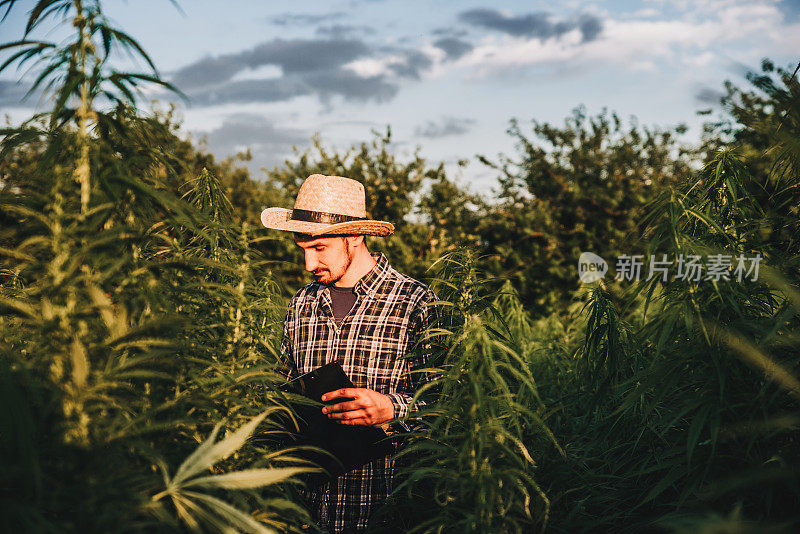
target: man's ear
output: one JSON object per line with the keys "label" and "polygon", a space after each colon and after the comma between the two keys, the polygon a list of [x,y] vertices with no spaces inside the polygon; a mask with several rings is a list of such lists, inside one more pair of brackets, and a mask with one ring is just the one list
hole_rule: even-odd
{"label": "man's ear", "polygon": [[346,239],[348,239],[350,243],[351,248],[354,247],[359,246],[362,244],[366,245],[365,236],[363,235],[354,235],[350,236],[347,236]]}

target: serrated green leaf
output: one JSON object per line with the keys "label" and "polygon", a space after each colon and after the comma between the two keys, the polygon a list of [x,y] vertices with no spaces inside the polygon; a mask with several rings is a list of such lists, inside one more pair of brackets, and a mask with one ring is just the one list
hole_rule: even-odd
{"label": "serrated green leaf", "polygon": [[289,467],[291,468],[270,468],[242,470],[224,474],[195,478],[184,483],[182,487],[222,488],[227,489],[249,489],[256,488],[273,484],[286,480],[288,478],[304,472],[316,471],[315,469],[307,468]]}

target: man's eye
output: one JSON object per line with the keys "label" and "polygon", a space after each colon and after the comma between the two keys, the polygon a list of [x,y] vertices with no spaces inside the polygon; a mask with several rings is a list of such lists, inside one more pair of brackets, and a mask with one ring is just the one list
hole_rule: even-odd
{"label": "man's eye", "polygon": [[319,247],[315,247],[316,252],[317,251],[321,251],[324,250],[324,247],[322,246],[317,246]]}

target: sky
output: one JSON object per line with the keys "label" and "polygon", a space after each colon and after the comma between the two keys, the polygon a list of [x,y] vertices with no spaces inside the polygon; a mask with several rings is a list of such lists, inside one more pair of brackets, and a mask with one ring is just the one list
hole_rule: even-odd
{"label": "sky", "polygon": [[[689,125],[682,141],[690,144],[700,138],[702,119],[695,112],[715,106],[727,79],[745,87],[744,75],[767,57],[792,70],[800,59],[800,0],[499,1],[343,0],[314,1],[182,0],[179,10],[168,0],[105,0],[105,15],[139,42],[151,56],[161,75],[189,95],[189,103],[178,102],[183,132],[221,158],[249,147],[254,159],[248,164],[256,180],[265,177],[261,167],[273,167],[292,155],[293,146],[304,149],[316,133],[327,147],[343,150],[391,126],[393,142],[400,158],[409,158],[416,148],[433,166],[444,161],[450,175],[478,192],[490,191],[497,173],[479,162],[475,156],[515,155],[513,139],[506,134],[510,119],[516,118],[529,133],[531,120],[561,125],[574,108],[583,105],[590,116],[607,108],[626,120],[634,116],[640,125],[656,128]],[[46,108],[40,99],[19,100],[32,73],[11,69],[0,74],[0,113],[17,122],[29,117],[34,107]],[[0,43],[20,39],[33,0],[19,0],[0,28]],[[56,40],[66,35],[66,28],[48,30],[46,37]],[[153,91],[145,96],[165,102],[175,97]],[[464,168],[456,164],[462,158],[470,161]]]}

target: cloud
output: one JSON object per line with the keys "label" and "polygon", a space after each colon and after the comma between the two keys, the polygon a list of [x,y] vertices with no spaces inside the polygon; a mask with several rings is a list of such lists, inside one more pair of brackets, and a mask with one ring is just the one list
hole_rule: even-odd
{"label": "cloud", "polygon": [[307,75],[304,79],[313,88],[313,92],[321,97],[324,102],[337,95],[341,96],[348,100],[362,101],[373,100],[377,102],[384,102],[393,98],[398,90],[398,85],[389,81],[383,76],[376,76],[362,77],[351,71],[343,69],[339,69],[326,72],[318,72]]}
{"label": "cloud", "polygon": [[251,113],[239,113],[228,116],[218,128],[205,132],[195,132],[205,137],[209,150],[220,158],[229,156],[248,148],[252,151],[253,159],[249,165],[252,170],[256,170],[262,166],[269,167],[282,163],[284,158],[292,153],[292,146],[307,144],[310,137],[310,132],[293,128],[278,127],[265,116]]}
{"label": "cloud", "polygon": [[414,131],[415,135],[428,138],[440,138],[440,137],[461,135],[467,133],[476,122],[474,119],[466,118],[461,118],[446,116],[437,121],[428,121],[423,125],[416,127]]}
{"label": "cloud", "polygon": [[406,79],[419,80],[425,72],[429,71],[434,65],[435,56],[438,51],[430,47],[426,51],[414,49],[402,48],[394,46],[385,46],[375,51],[375,56],[354,61],[346,65],[345,67],[363,77],[370,76],[380,76],[388,80],[395,80]]}
{"label": "cloud", "polygon": [[333,37],[339,37],[347,35],[361,34],[366,35],[373,35],[377,32],[373,27],[364,25],[334,24],[335,25],[321,26],[314,31],[318,36]]}
{"label": "cloud", "polygon": [[432,65],[432,59],[425,54],[416,50],[401,51],[399,60],[389,62],[387,66],[389,70],[398,76],[419,80],[421,76],[422,71],[429,69]]}
{"label": "cloud", "polygon": [[171,81],[177,87],[186,91],[199,87],[231,79],[237,73],[246,69],[247,65],[243,58],[236,54],[213,57],[206,57],[199,60],[178,70],[172,77]]}
{"label": "cloud", "polygon": [[351,71],[342,69],[333,69],[298,75],[291,75],[276,79],[234,81],[217,86],[203,89],[192,92],[190,96],[193,103],[206,106],[228,103],[273,102],[287,101],[299,96],[316,95],[325,103],[335,96],[340,96],[349,101],[365,101],[372,100],[378,102],[388,101],[396,95],[398,89],[397,85],[388,81],[382,76],[362,77]]}
{"label": "cloud", "polygon": [[451,37],[462,37],[466,36],[469,32],[463,28],[453,27],[440,27],[434,29],[431,33],[436,36]]}
{"label": "cloud", "polygon": [[252,66],[268,64],[279,65],[286,73],[312,71],[340,66],[352,60],[370,54],[370,48],[361,41],[348,39],[344,40],[303,40],[299,39],[290,41],[277,40],[260,45],[245,54]]}
{"label": "cloud", "polygon": [[583,14],[579,16],[577,23],[580,31],[583,37],[583,41],[586,42],[595,40],[600,34],[603,28],[603,23],[599,18],[589,14]]}
{"label": "cloud", "polygon": [[711,105],[720,105],[721,101],[726,95],[724,92],[707,87],[702,87],[695,94],[695,101],[700,104]]}
{"label": "cloud", "polygon": [[545,12],[539,12],[516,16],[504,14],[494,9],[479,8],[465,11],[459,14],[459,19],[470,25],[494,30],[518,37],[531,37],[543,40],[559,37],[566,33],[576,29],[580,31],[583,41],[587,42],[596,39],[601,32],[603,27],[601,20],[594,15],[587,13],[579,14],[575,20],[552,20],[551,15]]}
{"label": "cloud", "polygon": [[[470,52],[459,60],[459,68],[471,68],[470,76],[481,77],[500,75],[504,73],[517,74],[524,68],[569,66],[574,72],[608,62],[623,66],[630,70],[659,70],[666,64],[682,68],[690,64],[692,69],[708,68],[719,60],[721,47],[747,39],[755,39],[766,48],[779,49],[792,40],[800,41],[787,25],[781,23],[782,15],[775,5],[752,3],[745,0],[726,0],[725,9],[711,9],[699,5],[688,14],[664,19],[606,18],[602,24],[602,37],[584,41],[592,32],[591,27],[565,33],[559,39],[544,39],[536,35],[516,36],[512,35],[488,36]],[[749,54],[756,60],[767,52],[753,50]]]}
{"label": "cloud", "polygon": [[206,106],[227,103],[269,102],[276,102],[288,100],[298,96],[303,96],[312,93],[311,87],[301,79],[294,77],[284,77],[275,79],[247,80],[234,81],[194,90],[189,93],[191,103]]}
{"label": "cloud", "polygon": [[276,39],[238,53],[204,58],[180,69],[173,76],[172,81],[178,87],[184,90],[189,90],[196,87],[229,80],[236,74],[247,69],[254,69],[264,65],[274,65],[280,67],[284,73],[306,72],[340,66],[370,53],[369,47],[359,40],[300,39],[288,40]]}
{"label": "cloud", "polygon": [[339,11],[330,13],[320,14],[283,13],[270,18],[269,21],[273,24],[279,26],[292,26],[313,25],[325,22],[329,22],[343,18],[347,14]]}
{"label": "cloud", "polygon": [[32,102],[35,102],[39,95],[32,95],[25,100],[25,96],[30,89],[30,84],[19,82],[0,80],[0,105],[7,107],[20,106],[30,106]]}
{"label": "cloud", "polygon": [[[431,60],[422,53],[413,50],[401,52],[399,59],[381,73],[362,73],[348,66],[356,60],[369,58],[380,53],[360,40],[306,39],[285,40],[276,39],[237,53],[203,58],[178,70],[170,80],[178,87],[186,92],[194,103],[204,105],[231,103],[286,101],[298,96],[316,95],[324,102],[337,95],[349,100],[362,101],[372,100],[381,102],[393,98],[398,90],[397,77],[418,79],[421,71],[430,66]],[[259,77],[252,75],[265,66],[274,66],[280,70],[279,76]]]}
{"label": "cloud", "polygon": [[435,41],[433,44],[438,48],[444,51],[447,55],[447,59],[454,60],[459,58],[472,50],[474,47],[471,43],[454,37],[445,37]]}

